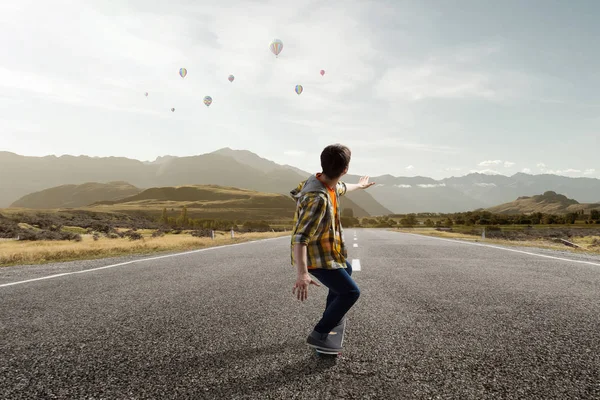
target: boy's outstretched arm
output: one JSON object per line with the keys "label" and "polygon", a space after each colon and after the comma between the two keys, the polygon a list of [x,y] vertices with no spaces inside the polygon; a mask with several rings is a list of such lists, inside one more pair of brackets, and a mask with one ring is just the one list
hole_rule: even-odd
{"label": "boy's outstretched arm", "polygon": [[360,189],[366,189],[371,186],[375,184],[375,182],[369,182],[369,178],[368,176],[365,176],[361,177],[358,184],[355,184],[345,183],[346,187],[346,192],[349,192]]}

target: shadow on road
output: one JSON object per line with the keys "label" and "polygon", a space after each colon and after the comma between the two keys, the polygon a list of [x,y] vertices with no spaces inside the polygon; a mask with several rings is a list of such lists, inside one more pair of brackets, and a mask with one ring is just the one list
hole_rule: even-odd
{"label": "shadow on road", "polygon": [[[198,365],[188,365],[187,368],[196,368],[200,371],[207,366],[223,370],[217,371],[215,375],[201,383],[195,389],[196,393],[209,398],[229,398],[230,396],[251,395],[282,390],[286,387],[292,387],[303,381],[308,381],[336,366],[338,360],[334,357],[317,357],[306,344],[295,341],[289,341],[268,346],[256,348],[231,350],[198,357]],[[233,369],[227,366],[238,365],[245,360],[250,365],[258,365],[254,370],[245,367]],[[256,364],[257,358],[261,358],[266,361]],[[267,356],[281,355],[275,358]],[[274,370],[272,366],[277,366]]]}

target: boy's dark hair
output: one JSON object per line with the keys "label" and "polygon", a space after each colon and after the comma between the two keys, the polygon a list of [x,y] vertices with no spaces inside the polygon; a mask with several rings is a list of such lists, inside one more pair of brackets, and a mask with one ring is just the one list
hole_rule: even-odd
{"label": "boy's dark hair", "polygon": [[334,144],[326,147],[322,152],[320,157],[321,161],[322,171],[328,178],[333,179],[339,178],[350,163],[351,156],[351,152],[349,148],[340,144]]}

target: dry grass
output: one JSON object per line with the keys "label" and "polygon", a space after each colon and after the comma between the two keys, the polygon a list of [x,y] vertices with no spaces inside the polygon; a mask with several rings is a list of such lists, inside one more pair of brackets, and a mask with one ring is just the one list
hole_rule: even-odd
{"label": "dry grass", "polygon": [[235,233],[233,240],[229,233],[216,232],[214,240],[210,238],[197,238],[187,234],[170,235],[154,238],[146,236],[141,240],[131,240],[126,238],[112,239],[101,237],[95,242],[91,236],[84,235],[82,242],[64,241],[37,241],[33,242],[15,241],[0,241],[0,266],[5,266],[27,264],[40,264],[52,262],[60,262],[87,259],[93,259],[134,254],[143,254],[167,251],[184,251],[269,238],[287,236],[291,232],[275,232]]}
{"label": "dry grass", "polygon": [[576,253],[587,253],[600,254],[600,246],[593,246],[594,240],[600,241],[600,237],[593,236],[577,237],[570,239],[570,242],[581,246],[581,249],[574,248],[547,240],[540,239],[536,240],[513,240],[493,239],[487,238],[484,240],[477,236],[454,232],[450,232],[438,231],[433,228],[394,228],[393,231],[418,234],[451,239],[456,239],[474,242],[482,242],[492,244],[496,244],[508,246],[517,246],[557,250],[568,251]]}

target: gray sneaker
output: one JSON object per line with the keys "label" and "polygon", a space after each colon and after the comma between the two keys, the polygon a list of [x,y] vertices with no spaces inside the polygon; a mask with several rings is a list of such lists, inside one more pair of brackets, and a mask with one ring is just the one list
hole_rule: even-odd
{"label": "gray sneaker", "polygon": [[342,348],[336,346],[332,343],[330,338],[328,337],[329,333],[321,334],[313,330],[307,339],[307,344],[312,347],[325,350],[332,351],[342,351]]}

